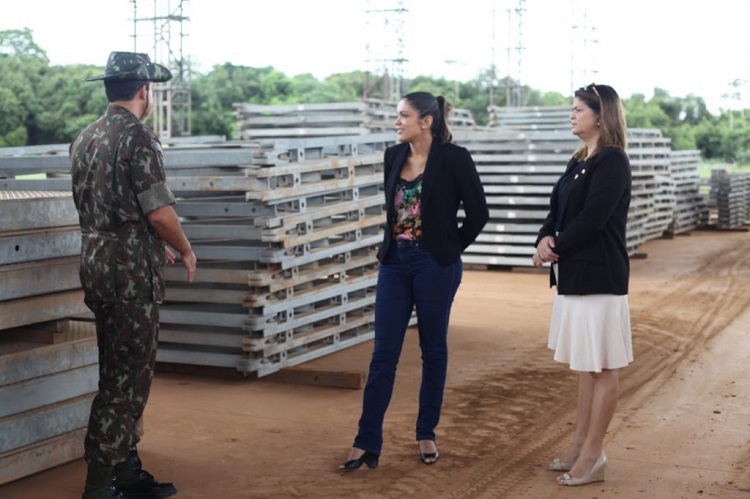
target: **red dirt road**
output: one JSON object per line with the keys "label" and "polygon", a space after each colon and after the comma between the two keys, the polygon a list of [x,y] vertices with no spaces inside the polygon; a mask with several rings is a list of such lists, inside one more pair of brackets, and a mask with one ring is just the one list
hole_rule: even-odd
{"label": "red dirt road", "polygon": [[[546,332],[554,291],[547,288],[547,273],[530,269],[509,271],[466,271],[452,314],[448,384],[438,437],[441,459],[434,467],[419,463],[414,433],[420,372],[416,334],[409,332],[400,364],[393,401],[386,417],[384,447],[379,469],[340,474],[335,467],[345,459],[354,436],[361,403],[362,391],[277,384],[272,377],[259,380],[234,380],[158,373],[146,414],[146,435],[139,447],[146,468],[160,478],[176,481],[183,499],[337,497],[364,498],[436,497],[443,498],[750,498],[750,384],[748,378],[750,311],[750,233],[697,231],[688,236],[647,242],[640,250],[649,257],[632,261],[631,300],[635,363],[622,371],[620,404],[604,444],[610,461],[605,482],[576,488],[558,487],[545,464],[562,450],[571,437],[575,413],[576,377],[564,366],[553,362],[546,346]],[[86,465],[80,460],[0,487],[0,499],[80,498]],[[308,363],[306,367],[328,370],[366,370],[371,347],[369,343]]]}

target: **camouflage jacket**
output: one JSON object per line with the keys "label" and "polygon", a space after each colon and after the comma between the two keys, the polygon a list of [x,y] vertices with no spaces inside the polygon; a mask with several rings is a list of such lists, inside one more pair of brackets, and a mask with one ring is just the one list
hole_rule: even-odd
{"label": "camouflage jacket", "polygon": [[78,211],[82,240],[80,278],[87,300],[114,302],[147,301],[162,302],[164,294],[165,244],[148,221],[147,214],[157,209],[174,203],[174,197],[166,183],[161,145],[155,133],[127,110],[111,104],[106,113],[81,132],[70,146],[71,173],[74,202]]}

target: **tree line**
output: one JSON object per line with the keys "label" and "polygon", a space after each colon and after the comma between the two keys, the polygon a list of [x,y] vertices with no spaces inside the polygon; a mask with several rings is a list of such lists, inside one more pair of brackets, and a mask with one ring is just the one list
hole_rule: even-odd
{"label": "tree line", "polygon": [[[103,73],[102,67],[91,65],[51,66],[45,51],[35,43],[30,29],[0,31],[0,147],[62,143],[70,142],[81,129],[100,115],[107,106],[102,84],[83,83],[84,78]],[[290,77],[270,66],[261,68],[235,65],[228,62],[214,67],[208,72],[191,76],[192,135],[224,135],[231,139],[235,131],[234,103],[277,104],[346,102],[359,100],[364,93],[365,75],[362,71],[333,74],[321,80],[308,73]],[[657,87],[652,98],[638,93],[623,99],[629,128],[658,128],[670,139],[674,150],[699,149],[706,160],[744,165],[750,164],[750,110],[724,111],[716,115],[709,112],[703,98],[693,95],[678,98]],[[479,126],[487,123],[491,77],[488,70],[466,82],[423,76],[403,81],[403,88],[409,91],[427,91],[445,96],[456,107],[470,110]],[[544,92],[523,85],[521,92],[526,106],[569,106],[571,97],[555,92]],[[504,106],[506,97],[501,89],[516,82],[500,80],[494,89],[494,105]],[[371,96],[381,95],[387,79],[381,78],[367,84]],[[735,82],[738,94],[742,91],[741,82]]]}

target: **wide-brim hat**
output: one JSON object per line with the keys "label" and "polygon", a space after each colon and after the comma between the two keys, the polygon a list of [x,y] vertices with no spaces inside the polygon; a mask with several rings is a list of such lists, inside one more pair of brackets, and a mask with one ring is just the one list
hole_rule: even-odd
{"label": "wide-brim hat", "polygon": [[147,54],[143,53],[125,52],[119,52],[115,51],[110,53],[104,75],[85,78],[85,81],[95,81],[99,80],[110,81],[116,80],[123,81],[143,81],[164,82],[168,81],[172,78],[172,74],[165,66],[152,62]]}

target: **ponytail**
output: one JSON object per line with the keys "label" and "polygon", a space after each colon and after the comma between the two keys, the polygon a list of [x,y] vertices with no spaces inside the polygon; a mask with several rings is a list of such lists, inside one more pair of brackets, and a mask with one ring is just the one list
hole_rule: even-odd
{"label": "ponytail", "polygon": [[434,136],[439,140],[441,144],[444,144],[452,142],[452,135],[448,123],[449,116],[453,106],[441,95],[436,98],[439,110],[440,119],[435,121],[432,128]]}

